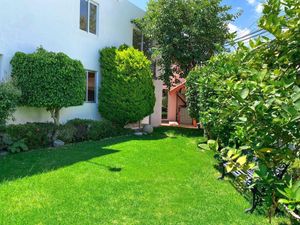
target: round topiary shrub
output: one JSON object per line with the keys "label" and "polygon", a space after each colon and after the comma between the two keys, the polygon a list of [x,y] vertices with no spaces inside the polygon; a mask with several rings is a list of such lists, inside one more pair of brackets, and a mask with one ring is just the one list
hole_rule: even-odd
{"label": "round topiary shrub", "polygon": [[61,108],[66,107],[82,105],[84,103],[86,86],[85,79],[85,71],[83,66],[80,61],[71,59],[63,53],[48,52],[42,48],[38,48],[37,51],[31,54],[26,54],[21,52],[17,52],[11,61],[12,69],[12,77],[15,79],[17,87],[19,87],[22,92],[21,101],[21,105],[35,107],[44,107],[50,112],[55,124],[59,125],[59,112]]}
{"label": "round topiary shrub", "polygon": [[102,84],[99,96],[99,111],[103,117],[113,122],[122,126],[127,125],[125,124],[136,122],[151,114],[155,103],[154,87],[152,79],[152,74],[150,66],[151,62],[147,59],[143,53],[133,48],[123,48],[117,49],[114,47],[106,48],[100,51],[100,58],[102,77]]}

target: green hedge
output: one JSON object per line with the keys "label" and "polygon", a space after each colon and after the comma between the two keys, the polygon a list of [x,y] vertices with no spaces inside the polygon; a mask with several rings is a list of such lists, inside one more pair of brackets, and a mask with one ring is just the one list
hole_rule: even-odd
{"label": "green hedge", "polygon": [[74,142],[78,142],[90,140],[95,140],[93,141],[99,140],[110,137],[118,136],[130,133],[130,130],[125,129],[118,126],[115,126],[112,122],[105,120],[101,121],[87,120],[75,119],[68,122],[63,126],[62,127],[61,125],[59,138],[67,143]]}
{"label": "green hedge", "polygon": [[9,135],[12,139],[17,140],[25,139],[24,140],[25,144],[31,149],[46,147],[52,146],[51,145],[51,136],[54,130],[54,124],[52,123],[26,123],[28,124],[12,125],[8,125],[5,130],[5,133]]}
{"label": "green hedge", "polygon": [[[70,143],[86,141],[95,141],[100,140],[104,138],[119,136],[132,133],[131,131],[114,125],[112,122],[106,120],[100,121],[86,120],[76,119],[70,121],[63,125],[58,126],[58,138],[66,143]],[[0,128],[0,137],[9,136],[10,139],[16,142],[22,140],[26,146],[30,149],[43,148],[52,146],[52,137],[53,133],[57,128],[53,123],[29,123],[25,124],[2,126]],[[6,144],[0,143],[0,149],[2,145],[3,147]],[[0,140],[1,143],[1,137]]]}
{"label": "green hedge", "polygon": [[[269,0],[265,6],[263,16],[260,21],[260,27],[273,34],[274,39],[262,38],[250,41],[250,48],[240,43],[237,51],[230,53],[225,53],[214,57],[203,66],[192,72],[191,76],[199,76],[198,86],[188,86],[197,89],[192,91],[198,93],[199,117],[209,138],[216,140],[218,144],[210,139],[209,143],[214,143],[217,157],[222,165],[226,162],[226,169],[227,173],[243,170],[246,174],[249,169],[255,170],[251,188],[257,189],[257,195],[271,218],[279,209],[281,204],[285,204],[293,212],[300,214],[300,203],[298,198],[300,191],[300,80],[299,72],[300,52],[300,32],[299,27],[300,5],[292,0]],[[241,180],[245,183],[246,176],[238,176]]]}
{"label": "green hedge", "polygon": [[113,48],[106,48],[100,51],[100,58],[102,81],[99,96],[99,111],[103,117],[119,125],[123,126],[129,123],[136,122],[151,114],[153,110],[155,102],[154,87],[152,79],[152,73],[150,67],[150,62],[143,53],[133,48],[128,48],[122,45],[120,49]]}

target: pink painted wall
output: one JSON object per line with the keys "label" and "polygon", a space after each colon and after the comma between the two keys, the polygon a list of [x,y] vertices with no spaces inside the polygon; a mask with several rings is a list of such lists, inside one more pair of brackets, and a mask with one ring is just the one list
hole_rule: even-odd
{"label": "pink painted wall", "polygon": [[174,91],[171,95],[169,92],[168,101],[168,120],[171,121],[176,121],[176,109],[177,103],[176,101],[177,97],[175,92]]}
{"label": "pink painted wall", "polygon": [[[168,102],[168,120],[171,121],[176,121],[177,111],[177,107],[185,105],[184,104],[184,102],[179,98],[177,98],[177,94],[179,90],[176,93],[175,91],[171,93],[169,91]],[[185,98],[185,96],[181,96],[183,97],[184,100]],[[183,89],[184,91],[184,88]]]}

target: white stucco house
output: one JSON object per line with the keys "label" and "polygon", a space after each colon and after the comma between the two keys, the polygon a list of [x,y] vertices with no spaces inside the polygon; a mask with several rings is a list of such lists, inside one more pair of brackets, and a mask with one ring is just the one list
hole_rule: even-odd
{"label": "white stucco house", "polygon": [[[98,87],[100,87],[101,81],[100,67],[98,61],[100,49],[110,46],[118,46],[122,44],[133,45],[133,33],[134,25],[130,22],[134,19],[143,16],[144,11],[134,5],[127,0],[20,0],[16,1],[6,0],[1,0],[0,9],[0,80],[9,79],[11,69],[10,60],[17,51],[28,53],[34,52],[38,46],[43,46],[47,51],[63,52],[72,58],[80,60],[83,64],[86,70],[87,78],[87,88],[86,101],[82,106],[66,108],[61,111],[61,121],[63,122],[75,118],[92,119],[97,120],[102,119],[97,110],[98,100]],[[51,121],[49,114],[45,109],[41,109],[25,107],[19,107],[14,115],[15,120],[11,123],[42,122]],[[161,122],[161,107],[162,83],[158,80],[154,80],[156,88],[157,103],[154,109],[154,114],[150,118],[145,120],[157,127]]]}

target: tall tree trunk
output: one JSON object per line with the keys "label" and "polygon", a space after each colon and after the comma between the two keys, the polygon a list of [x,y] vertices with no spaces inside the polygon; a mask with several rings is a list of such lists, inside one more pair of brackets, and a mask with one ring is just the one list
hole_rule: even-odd
{"label": "tall tree trunk", "polygon": [[60,120],[60,108],[57,108],[49,110],[51,114],[51,116],[53,120],[55,125],[58,126],[60,125],[59,118]]}
{"label": "tall tree trunk", "polygon": [[51,116],[54,122],[54,128],[51,139],[52,144],[53,146],[55,141],[56,141],[58,134],[58,128],[60,124],[59,120],[60,118],[60,108],[57,108],[49,110],[51,114]]}

